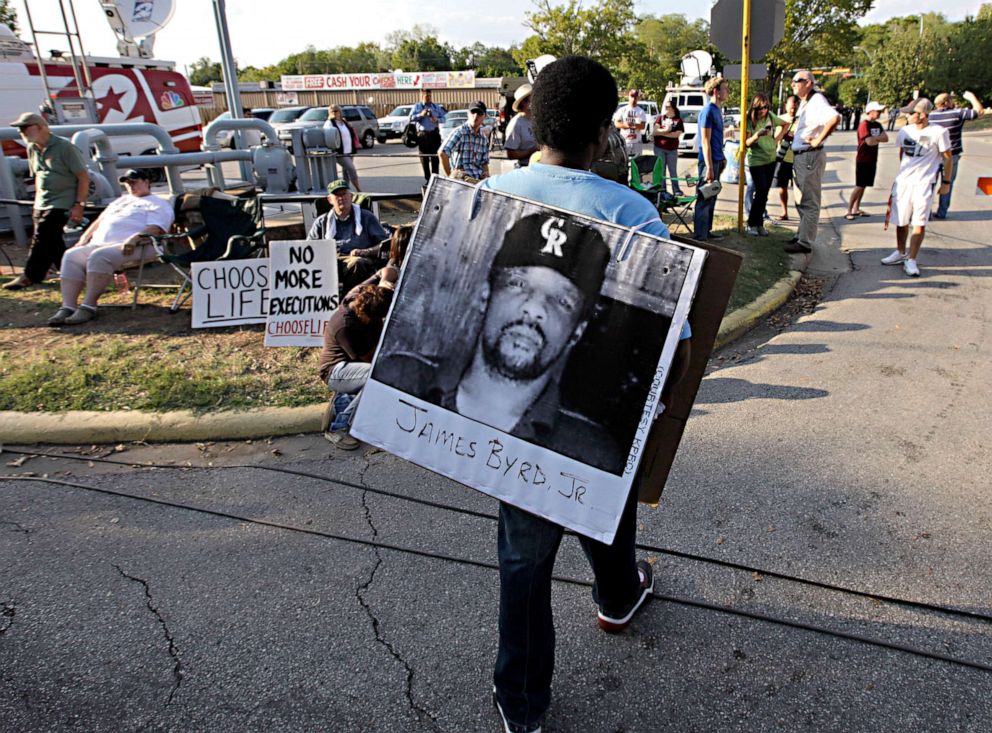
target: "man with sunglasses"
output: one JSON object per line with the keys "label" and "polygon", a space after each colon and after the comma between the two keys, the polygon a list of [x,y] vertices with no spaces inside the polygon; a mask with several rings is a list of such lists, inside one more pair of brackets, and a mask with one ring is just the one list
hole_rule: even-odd
{"label": "man with sunglasses", "polygon": [[785,251],[791,253],[810,253],[816,239],[821,203],[822,180],[826,162],[826,155],[823,147],[826,140],[840,122],[840,115],[821,92],[816,91],[812,72],[805,70],[795,71],[792,81],[792,89],[800,100],[797,124],[792,146],[794,157],[794,179],[802,197],[796,207],[800,218],[797,236],[785,246]]}
{"label": "man with sunglasses", "polygon": [[66,249],[62,229],[69,220],[77,223],[83,220],[84,203],[88,195],[89,181],[85,160],[81,151],[68,140],[52,133],[46,120],[39,114],[25,113],[9,124],[17,129],[27,146],[29,169],[35,179],[35,200],[32,214],[34,230],[28,257],[22,275],[3,286],[4,290],[18,290],[28,288],[44,281],[50,268],[60,263]]}

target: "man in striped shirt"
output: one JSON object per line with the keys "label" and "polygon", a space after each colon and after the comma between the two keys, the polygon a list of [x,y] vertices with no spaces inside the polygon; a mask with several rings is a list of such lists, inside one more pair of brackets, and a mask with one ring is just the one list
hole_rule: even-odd
{"label": "man in striped shirt", "polygon": [[929,122],[945,128],[949,131],[953,158],[953,170],[949,188],[945,194],[939,194],[938,210],[933,217],[937,219],[945,219],[948,211],[954,182],[959,168],[959,160],[963,152],[962,137],[962,129],[965,121],[972,120],[984,114],[989,114],[992,109],[986,109],[972,92],[966,91],[962,96],[971,104],[971,109],[957,108],[951,95],[947,93],[939,94],[934,100],[936,108],[929,116]]}
{"label": "man in striped shirt", "polygon": [[453,133],[439,154],[442,169],[446,175],[456,179],[478,181],[489,177],[489,140],[479,131],[486,118],[486,106],[482,100],[473,102],[469,108],[468,121]]}

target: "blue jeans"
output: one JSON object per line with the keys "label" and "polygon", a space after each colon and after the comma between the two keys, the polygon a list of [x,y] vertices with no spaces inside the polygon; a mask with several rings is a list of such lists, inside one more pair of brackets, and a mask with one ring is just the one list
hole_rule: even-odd
{"label": "blue jeans", "polygon": [[[666,173],[666,177],[671,180],[671,184],[673,195],[681,196],[682,194],[678,178],[678,150],[666,150],[656,147],[655,150],[656,155],[662,155],[664,159],[664,165]],[[663,190],[668,190],[668,180],[666,180]]]}
{"label": "blue jeans", "polygon": [[[556,555],[563,535],[563,527],[505,503],[501,503],[498,527],[498,551],[500,574],[499,644],[494,676],[497,697],[508,720],[518,725],[529,725],[541,721],[550,703],[554,660],[555,638],[551,604],[551,584]],[[593,599],[605,614],[622,617],[627,614],[640,596],[640,582],[635,559],[637,487],[635,482],[623,511],[613,545],[607,545],[579,535],[579,540],[592,568],[594,576]]]}
{"label": "blue jeans", "polygon": [[[712,228],[717,196],[705,199],[698,193],[698,189],[705,183],[706,166],[704,161],[699,161],[698,166],[699,181],[697,185],[697,195],[694,210],[694,229],[693,238],[699,241],[707,241]],[[713,179],[717,181],[726,161],[715,161],[716,172]]]}
{"label": "blue jeans", "polygon": [[[953,168],[950,183],[950,187],[947,194],[939,195],[938,209],[935,215],[940,218],[946,217],[949,208],[954,182],[958,173],[959,162],[961,153],[953,155]],[[938,176],[938,188],[941,180]]]}
{"label": "blue jeans", "polygon": [[361,396],[361,391],[368,379],[371,369],[371,364],[363,362],[341,362],[334,366],[327,380],[327,385],[329,389],[339,394],[355,394],[355,398],[341,414],[335,416],[335,425],[342,423],[350,427],[353,417]]}

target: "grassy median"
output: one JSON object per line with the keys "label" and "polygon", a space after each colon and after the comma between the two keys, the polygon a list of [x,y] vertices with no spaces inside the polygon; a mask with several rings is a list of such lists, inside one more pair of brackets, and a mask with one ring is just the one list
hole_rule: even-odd
{"label": "grassy median", "polygon": [[[167,311],[175,291],[143,290],[138,309],[129,309],[130,296],[110,290],[101,302],[100,317],[82,326],[51,328],[45,322],[61,303],[57,284],[15,292],[0,290],[0,409],[26,412],[80,410],[141,410],[158,411],[188,409],[200,412],[217,409],[241,409],[266,406],[298,406],[323,402],[327,393],[317,374],[319,349],[264,347],[262,326],[192,330],[188,304],[175,315]],[[728,235],[720,244],[745,256],[728,312],[760,295],[786,272],[788,260],[780,248],[792,231],[776,226],[769,238],[751,238],[736,234],[732,217],[718,217],[715,227]],[[159,266],[152,268],[152,280],[156,274],[168,280],[168,272]]]}

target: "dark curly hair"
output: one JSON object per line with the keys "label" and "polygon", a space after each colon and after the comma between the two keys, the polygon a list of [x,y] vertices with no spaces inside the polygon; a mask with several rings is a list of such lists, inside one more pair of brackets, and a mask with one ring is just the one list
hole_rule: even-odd
{"label": "dark curly hair", "polygon": [[386,316],[391,300],[391,292],[374,285],[369,284],[360,287],[352,298],[347,302],[347,306],[354,314],[361,323],[366,324],[381,320]]}
{"label": "dark curly hair", "polygon": [[604,126],[609,126],[617,106],[618,92],[616,83],[609,71],[596,61],[582,56],[565,56],[542,69],[534,85],[531,104],[535,133],[540,143],[553,149],[571,153],[582,152],[589,144],[597,142]]}

